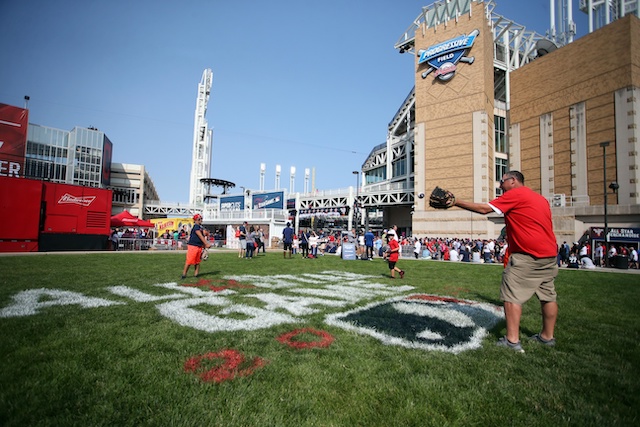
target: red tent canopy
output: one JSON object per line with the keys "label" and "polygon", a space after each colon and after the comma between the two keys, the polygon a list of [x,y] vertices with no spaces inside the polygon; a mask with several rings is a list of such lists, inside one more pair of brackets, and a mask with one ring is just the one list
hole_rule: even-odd
{"label": "red tent canopy", "polygon": [[111,227],[121,227],[123,226],[128,227],[145,227],[154,228],[155,224],[149,221],[141,219],[131,214],[125,209],[124,211],[118,214],[111,217]]}

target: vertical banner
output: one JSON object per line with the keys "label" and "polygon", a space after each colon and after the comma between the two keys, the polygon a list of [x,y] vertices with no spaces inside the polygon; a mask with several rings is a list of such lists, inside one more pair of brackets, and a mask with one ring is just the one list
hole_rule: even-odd
{"label": "vertical banner", "polygon": [[104,135],[103,146],[102,171],[101,182],[103,186],[109,186],[110,184],[111,167],[112,157],[112,149],[113,145],[106,135]]}
{"label": "vertical banner", "polygon": [[0,176],[15,177],[23,177],[28,124],[28,110],[4,104],[0,104]]}

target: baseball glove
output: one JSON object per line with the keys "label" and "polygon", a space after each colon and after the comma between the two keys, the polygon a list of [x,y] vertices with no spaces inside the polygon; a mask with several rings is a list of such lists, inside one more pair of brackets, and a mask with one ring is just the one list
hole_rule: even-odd
{"label": "baseball glove", "polygon": [[203,248],[201,256],[201,260],[205,261],[208,260],[209,256],[209,250],[207,248]]}
{"label": "baseball glove", "polygon": [[430,206],[437,209],[446,209],[450,208],[455,205],[455,196],[451,192],[436,186],[432,192],[430,196],[429,203]]}

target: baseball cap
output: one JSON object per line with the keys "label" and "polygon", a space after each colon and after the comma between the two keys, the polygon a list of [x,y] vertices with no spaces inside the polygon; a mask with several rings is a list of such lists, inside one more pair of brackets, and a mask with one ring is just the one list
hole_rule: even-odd
{"label": "baseball cap", "polygon": [[202,219],[202,215],[198,213],[194,215],[193,218],[194,222],[196,220]]}

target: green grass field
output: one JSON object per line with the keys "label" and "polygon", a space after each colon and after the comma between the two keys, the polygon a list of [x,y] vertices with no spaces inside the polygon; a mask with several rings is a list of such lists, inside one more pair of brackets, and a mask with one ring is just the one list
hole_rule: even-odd
{"label": "green grass field", "polygon": [[[557,347],[549,348],[525,340],[540,329],[539,305],[535,298],[524,306],[521,330],[525,355],[496,347],[494,341],[505,333],[504,321],[485,324],[488,332],[466,350],[455,352],[405,346],[378,337],[375,333],[386,332],[399,339],[435,342],[433,330],[447,336],[446,340],[461,342],[485,320],[484,312],[459,314],[474,304],[461,303],[461,312],[425,302],[426,294],[499,306],[501,266],[403,260],[398,265],[407,271],[404,280],[390,280],[385,262],[344,261],[332,255],[313,260],[283,258],[279,251],[247,261],[230,252],[213,252],[198,278],[179,279],[184,261],[184,253],[50,254],[0,257],[0,426],[475,426],[515,425],[538,426],[628,426],[640,424],[640,274],[561,270],[556,282],[560,312],[556,331]],[[347,322],[369,325],[370,334],[327,320],[336,316]],[[428,324],[431,332],[418,334]],[[417,294],[417,300],[402,299]]]}

